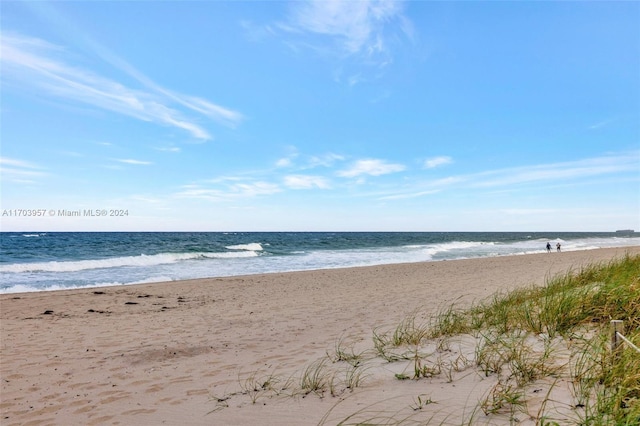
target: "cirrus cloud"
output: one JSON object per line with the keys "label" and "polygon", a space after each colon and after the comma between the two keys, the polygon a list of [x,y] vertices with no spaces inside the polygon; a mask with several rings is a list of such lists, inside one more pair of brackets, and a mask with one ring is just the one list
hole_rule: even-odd
{"label": "cirrus cloud", "polygon": [[34,179],[45,177],[49,174],[44,172],[41,167],[33,163],[26,161],[13,158],[4,157],[0,157],[0,176],[2,180],[6,179],[9,181],[16,183],[34,183]]}
{"label": "cirrus cloud", "polygon": [[3,33],[0,39],[2,50],[3,82],[9,82],[38,91],[39,95],[57,99],[82,103],[144,121],[182,129],[197,139],[207,140],[213,138],[207,130],[184,112],[198,113],[232,127],[238,124],[244,118],[240,113],[193,96],[179,94],[159,86],[121,60],[115,60],[109,56],[107,62],[128,73],[142,83],[143,88],[132,88],[90,70],[70,64],[63,57],[68,54],[64,48],[41,39],[13,33]]}
{"label": "cirrus cloud", "polygon": [[149,165],[153,164],[152,162],[140,160],[132,159],[116,159],[115,161],[126,164],[135,165]]}
{"label": "cirrus cloud", "polygon": [[423,166],[425,169],[429,169],[438,167],[444,165],[451,164],[453,161],[451,157],[447,156],[440,156],[431,158],[425,160]]}
{"label": "cirrus cloud", "polygon": [[337,173],[341,177],[353,178],[364,175],[377,176],[389,174],[404,171],[406,168],[403,164],[391,163],[378,159],[363,159],[357,161],[350,167]]}
{"label": "cirrus cloud", "polygon": [[322,189],[329,189],[330,187],[329,183],[326,178],[320,176],[300,175],[290,175],[284,177],[284,185],[291,189],[311,189],[315,188]]}
{"label": "cirrus cloud", "polygon": [[313,0],[297,4],[292,13],[292,22],[299,29],[314,33],[335,37],[341,40],[343,48],[350,53],[355,53],[363,50],[374,51],[380,51],[384,49],[382,38],[380,33],[383,25],[392,18],[398,15],[401,11],[400,2],[393,0],[368,0],[356,1],[334,0]]}

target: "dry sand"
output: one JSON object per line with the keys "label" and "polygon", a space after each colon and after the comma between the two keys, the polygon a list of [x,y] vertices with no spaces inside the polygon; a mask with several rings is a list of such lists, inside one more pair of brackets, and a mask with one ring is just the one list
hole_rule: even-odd
{"label": "dry sand", "polygon": [[[453,303],[466,306],[500,291],[531,284],[544,284],[546,278],[595,262],[605,261],[629,253],[640,253],[640,247],[531,255],[248,276],[78,290],[0,295],[1,337],[0,425],[13,425],[305,425],[334,424],[360,410],[360,418],[410,415],[424,424],[432,416],[436,425],[446,416],[449,424],[459,424],[493,383],[471,369],[450,382],[445,378],[398,381],[393,374],[402,373],[405,366],[370,357],[364,381],[353,392],[338,383],[333,397],[326,391],[323,397],[295,392],[305,367],[332,352],[341,336],[358,351],[373,349],[372,330],[378,327],[392,328],[418,308],[419,318],[427,318]],[[277,397],[274,392],[243,392],[253,376],[263,384],[270,375],[282,378],[280,388],[287,377],[292,379],[288,390]],[[336,373],[336,383],[344,382],[349,365],[345,363],[326,364]],[[413,412],[419,397],[436,402]]]}

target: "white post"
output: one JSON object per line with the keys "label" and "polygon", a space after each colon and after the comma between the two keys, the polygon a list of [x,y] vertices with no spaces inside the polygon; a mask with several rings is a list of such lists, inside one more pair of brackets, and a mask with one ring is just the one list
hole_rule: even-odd
{"label": "white post", "polygon": [[618,337],[618,333],[623,333],[624,328],[622,320],[611,320],[611,349],[614,354],[616,352],[622,340]]}

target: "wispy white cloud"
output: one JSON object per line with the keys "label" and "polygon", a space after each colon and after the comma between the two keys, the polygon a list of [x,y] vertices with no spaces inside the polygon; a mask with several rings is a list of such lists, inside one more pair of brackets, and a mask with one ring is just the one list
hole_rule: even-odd
{"label": "wispy white cloud", "polygon": [[289,23],[294,30],[318,34],[332,37],[338,40],[342,49],[349,54],[364,53],[368,55],[384,52],[386,48],[384,33],[384,26],[402,14],[402,2],[395,0],[361,0],[357,1],[343,0],[312,0],[304,2],[294,2]]}
{"label": "wispy white cloud", "polygon": [[281,168],[292,167],[295,156],[287,156],[289,157],[284,157],[277,160],[276,163],[276,167]]}
{"label": "wispy white cloud", "polygon": [[[182,190],[173,195],[178,198],[186,198],[203,199],[213,201],[227,201],[266,195],[270,195],[283,191],[278,185],[269,182],[261,181],[254,181],[250,182],[237,182],[229,184],[221,188],[214,188],[202,186],[197,184],[185,185]],[[232,182],[237,179],[223,179]]]}
{"label": "wispy white cloud", "polygon": [[242,114],[236,111],[221,106],[199,97],[182,94],[175,92],[160,86],[129,63],[106,48],[88,37],[84,36],[84,42],[88,44],[92,51],[96,53],[99,57],[116,68],[126,73],[152,91],[162,95],[191,110],[198,112],[223,124],[233,127],[237,126],[244,118]]}
{"label": "wispy white cloud", "polygon": [[152,162],[139,160],[133,159],[115,159],[115,161],[126,164],[135,165],[149,165],[153,164]]}
{"label": "wispy white cloud", "polygon": [[26,169],[40,169],[39,166],[27,161],[12,158],[4,157],[0,157],[0,165],[16,167]]}
{"label": "wispy white cloud", "polygon": [[196,97],[177,94],[167,91],[162,92],[166,94],[172,93],[170,97],[179,103],[193,110],[201,113],[215,120],[231,127],[236,127],[240,122],[244,120],[244,116],[238,112],[212,103],[204,99]]}
{"label": "wispy white cloud", "polygon": [[290,167],[293,163],[292,159],[287,157],[288,158],[282,158],[276,161],[276,167],[282,168],[286,167]]}
{"label": "wispy white cloud", "polygon": [[[383,186],[373,187],[375,192],[360,193],[360,196],[381,201],[405,200],[438,195],[453,191],[490,192],[514,192],[555,186],[559,183],[577,185],[586,184],[590,178],[600,178],[604,176],[624,176],[629,179],[639,180],[640,152],[627,152],[573,161],[489,170],[468,174],[446,176],[438,179],[420,180],[413,176],[402,175],[402,179],[397,179],[390,183],[386,178]],[[223,176],[185,186],[176,196],[184,198],[196,198],[219,201],[229,201],[260,196],[267,196],[290,190],[321,190],[340,191],[344,189],[344,181],[332,182],[329,178],[317,174],[291,173],[283,174],[277,168],[268,170],[248,172],[242,175]],[[387,175],[407,170],[404,165],[380,159],[362,159],[352,163],[349,167],[339,170],[334,174],[346,178],[354,178],[347,184],[366,182],[365,177]],[[317,161],[318,166],[335,167],[335,162],[344,160],[341,156],[327,155],[323,161]],[[517,211],[513,210],[509,214],[516,215]],[[390,189],[392,184],[398,189]]]}
{"label": "wispy white cloud", "polygon": [[[204,182],[208,184],[227,184],[235,182],[240,182],[247,181],[248,177],[236,176],[221,176],[213,178],[209,179],[206,179]],[[196,188],[200,186],[197,184],[193,184],[195,189]]]}
{"label": "wispy white cloud", "polygon": [[454,161],[451,157],[447,156],[439,156],[437,157],[429,158],[424,161],[423,167],[427,169],[435,168],[444,165],[450,164]]}
{"label": "wispy white cloud", "polygon": [[181,148],[179,147],[172,146],[170,147],[156,147],[155,149],[159,151],[166,152],[177,153],[181,152]]}
{"label": "wispy white cloud", "polygon": [[73,157],[78,158],[85,157],[85,154],[73,151],[62,151],[61,154],[69,157]]}
{"label": "wispy white cloud", "polygon": [[4,157],[0,157],[0,177],[5,180],[15,183],[34,183],[36,179],[45,177],[49,174],[44,171],[41,167],[33,163],[26,161],[13,158]]}
{"label": "wispy white cloud", "polygon": [[345,157],[341,155],[333,153],[327,153],[319,155],[306,155],[301,153],[294,147],[290,147],[291,152],[288,156],[278,159],[275,166],[279,168],[284,168],[286,167],[291,168],[295,167],[300,170],[312,169],[320,167],[329,168],[333,167],[337,162],[344,161]]}
{"label": "wispy white cloud", "polygon": [[296,158],[300,155],[296,146],[291,145],[286,147],[286,151],[288,151],[287,155],[277,160],[275,165],[279,168],[292,167],[294,166],[294,162]]}
{"label": "wispy white cloud", "polygon": [[270,25],[261,25],[249,20],[241,20],[239,23],[244,30],[246,37],[251,41],[256,42],[260,42],[267,38],[273,36],[275,31]]}
{"label": "wispy white cloud", "polygon": [[178,198],[199,199],[207,200],[212,201],[218,201],[223,200],[229,198],[225,192],[215,189],[206,188],[198,187],[193,187],[191,185],[174,194],[174,197]]}
{"label": "wispy white cloud", "polygon": [[378,159],[363,159],[357,161],[350,167],[337,173],[337,176],[351,178],[364,175],[377,176],[389,174],[404,171],[406,168],[403,164],[391,163]]}
{"label": "wispy white cloud", "polygon": [[68,18],[60,9],[49,3],[41,3],[32,7],[33,11],[39,14],[50,23],[56,26],[60,32],[69,35],[73,38],[74,43],[85,51],[97,56],[103,61],[132,77],[148,89],[189,109],[196,111],[224,124],[234,127],[245,118],[240,113],[213,103],[205,99],[175,92],[163,87],[155,82],[128,62],[105,46],[95,40],[88,34],[73,20]]}
{"label": "wispy white cloud", "polygon": [[398,194],[379,197],[378,200],[395,200],[404,199],[417,198],[422,197],[428,195],[432,195],[440,192],[440,190],[427,190],[429,191],[424,191],[409,193]]}
{"label": "wispy white cloud", "polygon": [[452,190],[471,190],[475,191],[485,189],[508,191],[515,191],[524,186],[528,188],[560,183],[566,184],[570,183],[579,184],[586,178],[632,173],[636,174],[635,180],[640,180],[640,151],[604,156],[573,161],[490,170],[464,175],[457,175],[426,181],[417,181],[398,190],[381,195],[376,193],[377,198],[381,200],[417,198],[424,196]]}
{"label": "wispy white cloud", "polygon": [[71,65],[61,58],[67,53],[62,47],[54,45],[43,40],[11,33],[3,33],[1,38],[3,74],[3,80],[8,80],[37,89],[42,93],[61,99],[75,101],[135,118],[185,130],[197,139],[211,139],[209,132],[194,120],[186,117],[175,106],[181,106],[228,125],[235,126],[244,118],[240,113],[214,104],[204,99],[175,93],[156,84],[124,61],[111,54],[102,52],[102,59],[107,58],[108,62],[135,78],[149,90],[134,89],[85,69]]}
{"label": "wispy white cloud", "polygon": [[391,64],[399,46],[405,41],[415,42],[416,34],[410,20],[404,16],[404,2],[400,0],[309,0],[291,2],[290,12],[286,21],[274,27],[287,34],[286,44],[295,52],[312,51],[325,58],[338,59],[339,64],[333,74],[334,81],[352,86],[380,78],[387,66]]}
{"label": "wispy white cloud", "polygon": [[320,167],[329,168],[334,166],[338,162],[344,161],[345,157],[341,155],[333,153],[325,153],[327,154],[310,156],[307,160],[307,162],[303,168],[310,169]]}
{"label": "wispy white cloud", "polygon": [[231,190],[233,194],[238,195],[244,197],[251,197],[261,195],[268,195],[277,193],[281,192],[281,188],[277,185],[269,182],[257,181],[259,182],[243,183],[238,183],[231,186]]}
{"label": "wispy white cloud", "polygon": [[484,172],[468,177],[472,187],[494,187],[550,181],[564,181],[609,174],[638,171],[640,167],[640,153],[636,152],[630,154],[606,156],[573,161],[511,168]]}
{"label": "wispy white cloud", "polygon": [[284,185],[291,189],[311,189],[315,188],[322,189],[329,189],[330,187],[329,181],[325,178],[320,176],[300,175],[289,175],[284,177]]}

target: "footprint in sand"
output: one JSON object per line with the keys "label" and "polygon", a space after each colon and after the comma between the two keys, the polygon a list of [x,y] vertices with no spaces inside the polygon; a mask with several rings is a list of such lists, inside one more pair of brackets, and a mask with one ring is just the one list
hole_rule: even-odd
{"label": "footprint in sand", "polygon": [[122,413],[122,415],[129,415],[148,414],[152,414],[156,412],[158,410],[152,409],[135,409],[137,410],[133,410],[127,411]]}
{"label": "footprint in sand", "polygon": [[164,386],[163,384],[157,384],[148,388],[145,392],[146,393],[154,393],[163,390]]}

